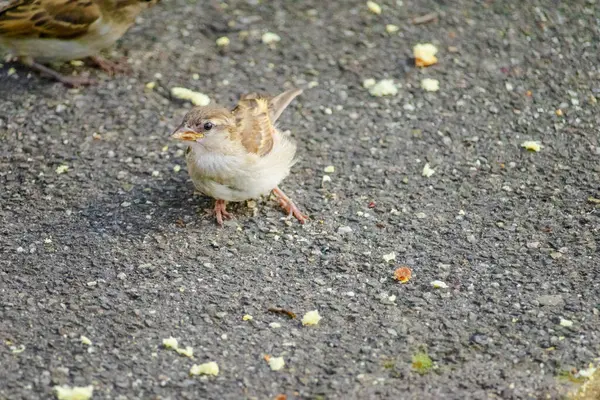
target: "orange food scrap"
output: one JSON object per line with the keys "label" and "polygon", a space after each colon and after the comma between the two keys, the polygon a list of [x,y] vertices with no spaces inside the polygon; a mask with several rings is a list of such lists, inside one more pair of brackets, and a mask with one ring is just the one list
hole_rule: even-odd
{"label": "orange food scrap", "polygon": [[276,400],[287,400],[287,395],[283,394],[279,394],[273,399]]}
{"label": "orange food scrap", "polygon": [[406,267],[401,267],[397,269],[396,269],[394,273],[394,278],[400,282],[403,283],[407,283],[411,278],[412,273],[410,268]]}
{"label": "orange food scrap", "polygon": [[413,49],[413,53],[415,60],[415,65],[418,67],[426,67],[437,63],[438,61],[436,56],[435,56],[438,50],[434,45],[430,43],[420,44],[415,45]]}
{"label": "orange food scrap", "polygon": [[526,92],[526,96],[530,97],[532,96],[532,92],[531,90],[527,90]]}
{"label": "orange food scrap", "polygon": [[264,358],[264,360],[268,363],[270,361],[271,357],[270,355],[266,354],[265,354],[263,358]]}

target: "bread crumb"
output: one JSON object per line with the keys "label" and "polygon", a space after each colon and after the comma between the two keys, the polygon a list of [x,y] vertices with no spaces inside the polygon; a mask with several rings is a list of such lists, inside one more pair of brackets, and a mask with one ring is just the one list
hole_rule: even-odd
{"label": "bread crumb", "polygon": [[58,400],[87,400],[91,398],[93,394],[93,386],[91,385],[83,387],[72,387],[65,385],[60,386],[54,386],[54,390]]}
{"label": "bread crumb", "polygon": [[307,326],[313,326],[318,324],[322,318],[319,313],[318,310],[308,311],[303,317],[302,320],[302,325]]}
{"label": "bread crumb", "polygon": [[276,371],[280,370],[284,367],[285,363],[283,357],[270,357],[268,361],[271,370]]}
{"label": "bread crumb", "polygon": [[190,375],[208,375],[217,376],[219,373],[219,368],[217,363],[215,362],[208,362],[203,364],[197,365],[193,365],[190,370]]}
{"label": "bread crumb", "polygon": [[415,65],[419,67],[424,67],[432,65],[437,63],[436,55],[438,51],[437,47],[430,43],[426,43],[424,44],[418,44],[414,46],[413,50],[413,54],[415,58]]}

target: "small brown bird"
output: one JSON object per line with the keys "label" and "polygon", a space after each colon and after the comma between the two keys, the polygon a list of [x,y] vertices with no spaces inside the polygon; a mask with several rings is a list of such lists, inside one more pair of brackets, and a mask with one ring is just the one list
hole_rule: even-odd
{"label": "small brown bird", "polygon": [[173,138],[185,141],[190,144],[185,155],[189,174],[197,190],[216,199],[214,210],[218,224],[222,226],[224,218],[231,218],[231,214],[226,211],[226,201],[238,202],[257,198],[272,191],[281,206],[301,223],[307,221],[307,216],[303,215],[298,208],[278,187],[281,181],[287,177],[295,160],[296,145],[288,136],[281,133],[274,125],[284,110],[303,90],[293,89],[274,97],[261,96],[256,94],[250,94],[242,96],[237,106],[231,111],[226,108],[215,106],[196,107],[187,114],[181,124],[172,135]]}
{"label": "small brown bird", "polygon": [[22,63],[69,86],[79,86],[93,83],[92,79],[79,77],[66,77],[41,63],[59,62],[90,57],[99,67],[110,72],[121,71],[122,67],[97,55],[101,50],[112,45],[127,31],[141,12],[159,0],[0,0],[0,46],[8,48]]}

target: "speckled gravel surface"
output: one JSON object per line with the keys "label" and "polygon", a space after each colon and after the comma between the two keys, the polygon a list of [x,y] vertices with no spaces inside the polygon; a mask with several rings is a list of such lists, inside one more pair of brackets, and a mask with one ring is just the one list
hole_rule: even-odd
{"label": "speckled gravel surface", "polygon": [[[112,78],[88,67],[61,67],[99,77],[99,86],[72,91],[9,63],[0,72],[0,399],[49,399],[55,384],[94,385],[94,399],[272,399],[286,393],[289,399],[484,399],[561,398],[569,386],[560,378],[600,357],[600,207],[587,199],[600,197],[600,66],[600,5],[593,1],[530,1],[521,9],[504,1],[380,1],[382,15],[371,14],[363,1],[227,1],[228,8],[217,9],[218,2],[166,0],[148,12],[108,54],[114,58],[129,56],[134,74]],[[179,86],[201,91],[222,104],[232,104],[241,93],[259,90],[274,93],[293,85],[307,89],[282,116],[281,129],[290,129],[298,142],[300,160],[282,187],[312,218],[306,226],[285,220],[275,201],[264,198],[253,209],[241,204],[231,206],[237,217],[222,230],[202,214],[212,201],[193,193],[179,145],[167,137],[191,105],[169,97],[170,87]],[[438,65],[416,70],[411,47],[427,41],[439,46]],[[393,79],[400,89],[396,96],[372,98],[362,81],[368,79]],[[162,339],[172,336],[195,351],[194,361],[161,347]],[[191,365],[215,360],[221,369],[218,377],[190,377]],[[411,368],[412,355],[426,351],[434,366],[421,376]],[[298,319],[314,308],[324,317],[318,326],[303,327]],[[404,264],[412,269],[413,277],[406,285],[393,280],[393,271]],[[280,371],[271,371],[263,356],[283,356],[286,366]],[[414,26],[412,17],[438,11],[438,21]],[[439,92],[426,92],[419,87],[424,77],[440,80]],[[282,41],[270,46],[260,42],[263,32],[277,32]],[[266,311],[279,306],[299,314],[296,320]],[[519,147],[526,140],[540,141],[542,148],[535,154]],[[219,49],[214,42],[223,35],[231,38],[228,49]],[[323,182],[324,167],[335,166],[330,182]],[[426,162],[435,172],[430,178],[421,175]],[[432,280],[443,280],[448,289],[433,289]],[[397,24],[399,32],[386,34],[385,24]],[[383,256],[395,252],[396,259],[385,263]],[[92,345],[81,344],[80,335],[90,338]],[[560,326],[561,318],[573,322],[571,327]]]}

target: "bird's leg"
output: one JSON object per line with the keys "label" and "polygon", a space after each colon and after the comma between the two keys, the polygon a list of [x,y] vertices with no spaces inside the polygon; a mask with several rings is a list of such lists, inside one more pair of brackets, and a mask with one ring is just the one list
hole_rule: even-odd
{"label": "bird's leg", "polygon": [[234,218],[233,217],[230,213],[226,211],[226,204],[225,200],[216,200],[214,208],[212,212],[216,216],[217,222],[222,228],[223,224],[223,218],[228,219]]}
{"label": "bird's leg", "polygon": [[43,65],[36,62],[32,59],[28,57],[22,57],[18,59],[22,64],[43,74],[48,75],[55,80],[62,83],[67,86],[72,87],[76,87],[95,84],[96,83],[93,79],[85,77],[73,76],[66,76],[48,67]]}
{"label": "bird's leg", "polygon": [[100,56],[90,56],[89,58],[92,63],[109,74],[112,75],[119,73],[123,73],[126,74],[131,72],[131,69],[124,59],[119,62],[112,61]]}
{"label": "bird's leg", "polygon": [[284,192],[277,187],[273,191],[274,195],[275,194],[280,205],[288,214],[289,216],[293,215],[301,224],[304,224],[308,217],[309,216],[303,215],[297,206],[296,206],[290,198],[286,196]]}

